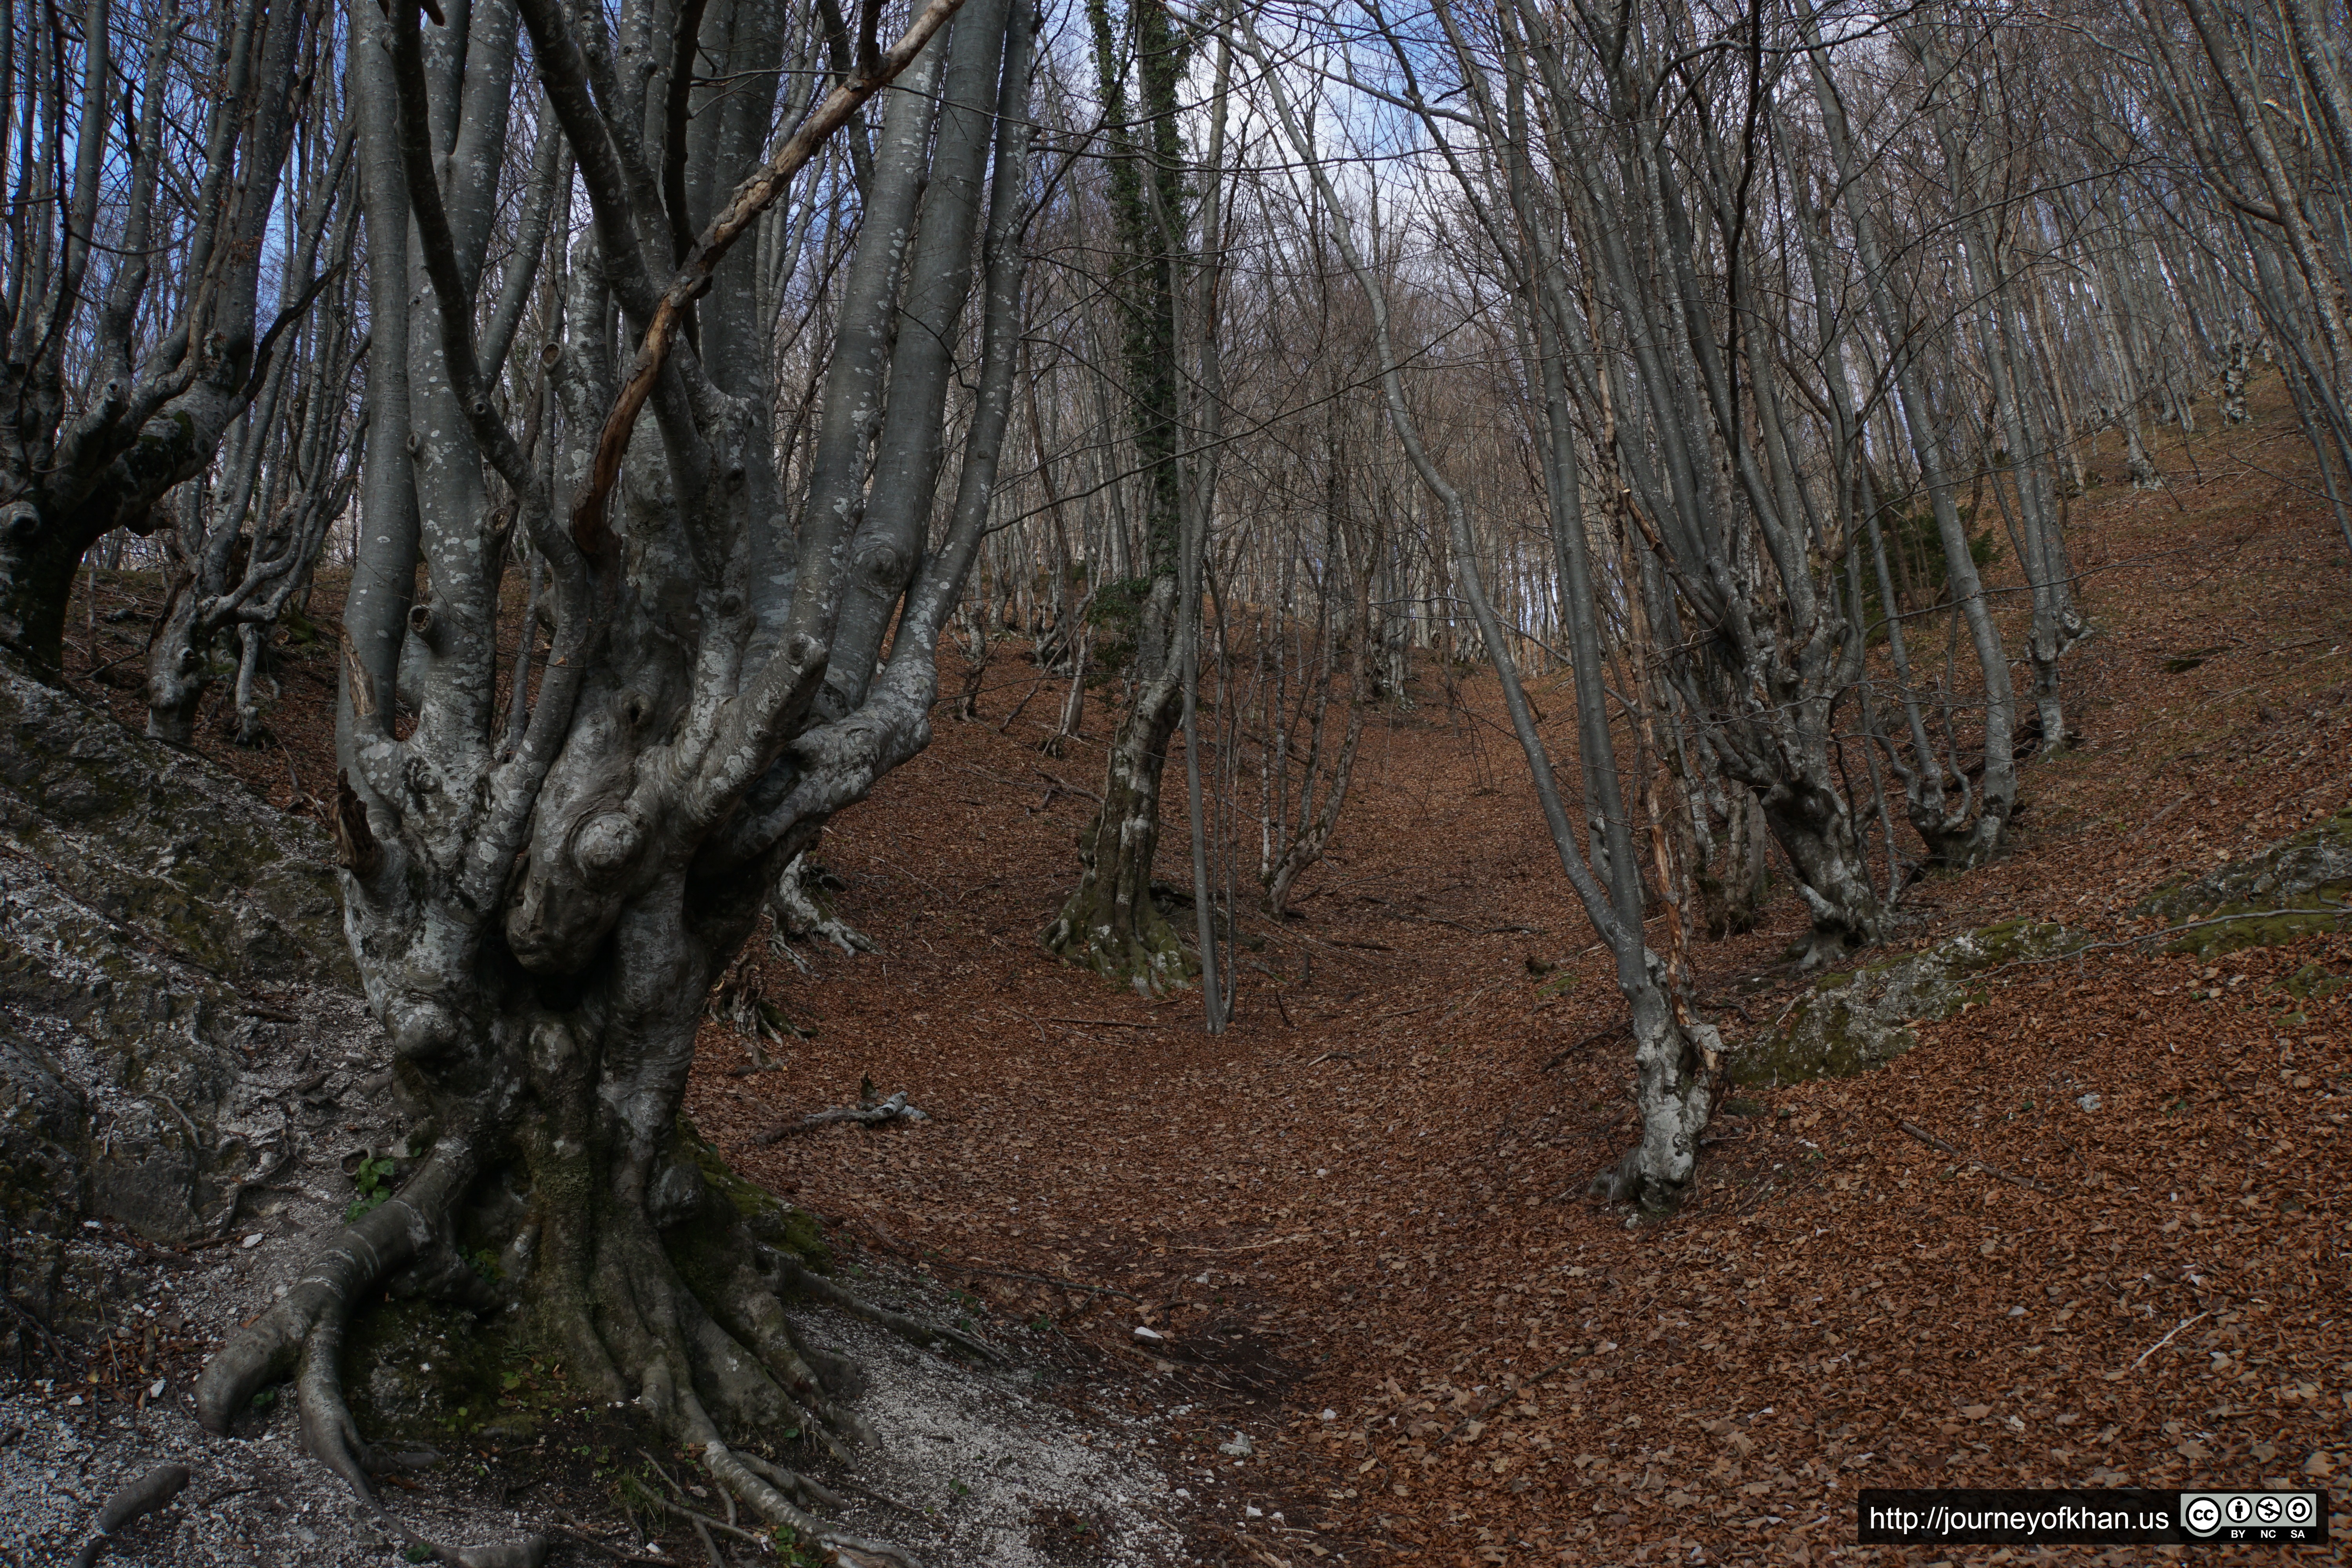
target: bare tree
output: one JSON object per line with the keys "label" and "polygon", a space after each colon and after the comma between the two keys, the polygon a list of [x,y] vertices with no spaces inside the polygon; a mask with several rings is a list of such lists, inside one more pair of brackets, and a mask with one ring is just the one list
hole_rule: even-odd
{"label": "bare tree", "polygon": [[1176,96],[1192,47],[1168,6],[1150,0],[1127,6],[1123,44],[1106,0],[1088,0],[1087,9],[1109,147],[1109,184],[1120,275],[1112,286],[1123,330],[1119,363],[1141,484],[1143,554],[1125,579],[1096,588],[1097,605],[1112,605],[1131,628],[1129,708],[1109,746],[1100,807],[1080,838],[1080,880],[1045,937],[1052,951],[1151,994],[1185,983],[1195,965],[1150,890],[1159,840],[1161,774],[1183,710],[1185,648],[1182,493],[1179,470],[1181,410],[1179,299],[1188,211]]}
{"label": "bare tree", "polygon": [[[264,237],[272,221],[279,174],[304,110],[294,100],[323,47],[313,9],[247,1],[184,19],[174,5],[87,0],[72,29],[58,7],[14,6],[0,64],[0,140],[13,180],[0,305],[7,365],[0,379],[0,642],[45,669],[59,668],[66,605],[86,551],[117,527],[145,535],[176,521],[158,507],[169,490],[205,470],[225,434],[263,386],[276,342],[310,301],[299,292],[266,329],[259,321]],[[122,115],[114,114],[116,79],[127,76]]]}
{"label": "bare tree", "polygon": [[[301,139],[303,188],[278,288],[280,297],[310,305],[272,356],[255,401],[233,427],[218,468],[183,488],[174,525],[165,532],[171,577],[165,609],[148,650],[148,733],[180,745],[190,743],[197,708],[211,682],[214,644],[233,628],[238,643],[234,683],[236,739],[257,744],[262,723],[255,692],[263,645],[286,605],[306,587],[331,523],[343,511],[354,487],[359,427],[346,386],[363,346],[347,274],[358,223],[348,172],[352,137],[348,121],[325,146],[327,94],[316,89]],[[322,240],[328,260],[320,273]]]}
{"label": "bare tree", "polygon": [[1392,333],[1387,289],[1374,268],[1265,48],[1244,16],[1237,20],[1274,115],[1331,219],[1333,240],[1367,300],[1385,401],[1393,430],[1423,482],[1443,510],[1459,565],[1459,584],[1497,676],[1561,867],[1598,934],[1614,954],[1618,984],[1632,1010],[1642,1135],[1634,1149],[1594,1184],[1607,1199],[1669,1208],[1687,1193],[1696,1170],[1698,1137],[1707,1121],[1722,1041],[1715,1029],[1696,1017],[1668,963],[1650,949],[1643,936],[1641,881],[1624,812],[1613,797],[1616,763],[1602,707],[1596,606],[1580,520],[1566,540],[1570,577],[1561,601],[1569,612],[1585,772],[1607,782],[1602,796],[1613,808],[1603,818],[1613,885],[1601,889],[1575,837],[1505,634],[1486,594],[1462,494],[1433,461],[1404,394],[1402,353]]}
{"label": "bare tree", "polygon": [[[1006,0],[933,0],[886,48],[874,4],[852,21],[826,91],[781,132],[773,120],[793,28],[826,25],[775,0],[567,8],[557,0],[481,0],[427,30],[416,5],[353,0],[351,62],[372,299],[370,424],[359,568],[347,610],[337,832],[353,947],[428,1147],[399,1194],[331,1239],[292,1290],[216,1355],[199,1386],[200,1414],[218,1431],[262,1384],[293,1374],[312,1451],[368,1495],[367,1446],[344,1406],[336,1356],[351,1316],[383,1283],[480,1303],[504,1289],[563,1354],[575,1387],[639,1407],[758,1516],[868,1559],[906,1560],[813,1517],[799,1477],[736,1446],[740,1433],[793,1427],[840,1453],[864,1431],[836,1396],[838,1367],[799,1344],[779,1296],[813,1290],[923,1344],[980,1344],[866,1304],[802,1269],[709,1185],[677,1115],[704,1005],[785,869],[825,822],[928,742],[938,642],[984,531],[1018,349],[1033,13]],[[535,463],[489,382],[495,339],[477,328],[500,169],[534,119],[577,166],[591,222],[569,262],[561,327],[536,349],[559,408],[548,465]],[[894,80],[858,170],[859,232],[839,290],[815,432],[791,510],[775,449],[770,332],[755,314],[779,280],[759,269],[761,215],[781,199],[829,201],[805,179],[819,149]],[[496,710],[498,587],[511,529],[544,561],[551,636],[518,745],[506,752]],[[498,1288],[458,1255],[453,1226],[477,1194],[507,1194]],[[942,529],[931,525],[948,455],[945,400],[960,344],[978,359],[976,393]],[[405,631],[425,649],[414,729],[394,725],[395,665]],[[545,99],[518,90],[523,34]],[[406,602],[420,563],[428,594]]]}

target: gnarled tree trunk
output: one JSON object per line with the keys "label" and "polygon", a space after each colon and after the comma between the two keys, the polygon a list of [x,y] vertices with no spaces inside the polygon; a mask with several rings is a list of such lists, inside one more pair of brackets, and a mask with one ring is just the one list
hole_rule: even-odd
{"label": "gnarled tree trunk", "polygon": [[[771,888],[825,821],[929,742],[938,638],[982,537],[1017,350],[1032,11],[1013,0],[939,0],[898,43],[847,66],[793,132],[768,151],[788,9],[767,0],[684,6],[655,70],[616,81],[604,13],[542,0],[483,0],[427,32],[410,0],[383,20],[372,0],[353,0],[355,106],[381,334],[398,334],[408,370],[374,396],[360,576],[404,585],[422,559],[431,596],[410,610],[387,592],[349,601],[336,826],[352,942],[426,1153],[398,1194],[333,1238],[293,1290],[215,1358],[198,1391],[202,1416],[216,1431],[268,1380],[296,1376],[310,1447],[369,1496],[368,1447],[341,1398],[335,1361],[347,1324],[382,1288],[516,1308],[597,1398],[632,1402],[755,1515],[866,1560],[904,1560],[812,1514],[823,1490],[739,1446],[788,1427],[844,1454],[865,1434],[784,1317],[782,1299],[814,1291],[927,1344],[985,1347],[867,1306],[800,1268],[787,1247],[712,1189],[709,1155],[681,1132],[679,1110],[709,993],[751,932]],[[746,234],[828,136],[893,78],[841,304],[806,500],[788,515],[772,450],[768,347]],[[552,372],[562,418],[518,441],[490,397],[475,315],[497,193],[465,172],[499,166],[510,135],[521,27],[548,96],[538,134],[565,141],[593,214],[561,326],[536,357]],[[497,708],[497,587],[506,526],[525,529],[549,575],[552,643],[518,742]],[[945,535],[927,537],[944,464],[951,355],[976,335],[980,369]],[[399,648],[410,634],[423,650],[413,731],[390,722]],[[663,10],[629,5],[620,37],[641,42]],[[460,1254],[487,1245],[499,1251],[494,1288]],[[966,322],[975,251],[986,264],[978,328]],[[553,482],[524,447],[530,435],[556,441]],[[638,346],[616,366],[615,314]],[[719,62],[709,80],[679,75],[697,56]]]}
{"label": "gnarled tree trunk", "polygon": [[[0,296],[5,365],[0,372],[0,640],[47,671],[60,668],[66,606],[86,551],[117,527],[143,535],[167,524],[158,507],[172,488],[202,473],[259,387],[274,340],[294,312],[257,331],[257,282],[279,174],[291,141],[299,66],[316,40],[311,10],[242,0],[219,15],[207,110],[199,124],[186,127],[163,113],[175,50],[187,47],[174,21],[118,15],[110,0],[86,0],[76,40],[51,10],[1,87],[19,124],[49,126],[13,160],[17,179]],[[121,45],[144,46],[143,68],[121,117],[112,113]],[[155,256],[169,254],[180,293],[168,302],[149,299]],[[71,139],[59,120],[72,52],[81,78]],[[195,190],[159,177],[166,161],[200,172]],[[84,379],[69,389],[68,366]]]}

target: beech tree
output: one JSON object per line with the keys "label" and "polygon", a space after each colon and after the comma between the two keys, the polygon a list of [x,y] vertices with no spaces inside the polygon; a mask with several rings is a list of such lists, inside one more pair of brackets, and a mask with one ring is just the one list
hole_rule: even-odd
{"label": "beech tree", "polygon": [[[708,1183],[678,1113],[705,1002],[797,853],[929,739],[937,644],[985,527],[1018,344],[1033,11],[1019,0],[931,0],[886,47],[877,3],[843,26],[777,0],[569,7],[558,0],[475,0],[425,24],[417,0],[354,0],[346,16],[373,337],[359,558],[346,615],[336,829],[352,944],[425,1150],[399,1193],[328,1242],[293,1289],[213,1359],[197,1392],[203,1421],[219,1431],[263,1384],[293,1375],[309,1447],[364,1495],[373,1488],[336,1364],[350,1320],[384,1286],[485,1305],[504,1290],[593,1398],[635,1405],[752,1512],[859,1562],[904,1558],[811,1515],[816,1489],[739,1445],[745,1434],[792,1429],[845,1454],[864,1430],[837,1397],[839,1368],[799,1342],[779,1297],[813,1291],[927,1345],[985,1346],[866,1304],[768,1246]],[[826,200],[805,179],[816,152],[893,81],[856,168],[858,218],[805,468],[779,471],[769,385],[778,229],[760,220],[779,200]],[[495,383],[511,325],[484,292],[499,181],[515,141],[560,136],[566,156],[513,160],[562,188],[575,167],[589,226],[564,267],[562,311],[503,396]],[[543,563],[549,642],[511,749],[498,717],[499,584],[518,533]],[[779,70],[807,28],[835,29],[830,83],[794,123]],[[944,403],[961,347],[977,359],[977,388],[941,529],[932,525],[950,446]],[[488,1207],[501,1268],[495,1289],[459,1256],[458,1217]],[[423,649],[414,727],[394,722],[396,665],[406,635]],[[555,413],[512,426],[543,385]]]}
{"label": "beech tree", "polygon": [[0,324],[6,362],[0,374],[0,642],[44,670],[58,669],[69,590],[89,547],[118,527],[142,536],[179,522],[160,502],[210,465],[225,435],[262,388],[280,338],[310,303],[311,280],[293,276],[294,292],[266,321],[264,239],[272,224],[281,171],[322,66],[331,73],[334,51],[314,7],[246,1],[185,16],[172,0],[88,0],[70,27],[63,7],[15,5],[0,36],[0,132],[10,216],[0,255]]}
{"label": "beech tree", "polygon": [[183,746],[191,743],[198,705],[215,680],[215,644],[233,630],[236,645],[233,689],[236,740],[258,744],[264,730],[258,688],[267,642],[286,607],[308,588],[325,538],[353,493],[363,424],[347,387],[366,344],[349,268],[359,213],[351,187],[352,133],[312,62],[311,111],[298,130],[295,181],[280,237],[285,249],[279,296],[310,307],[293,318],[250,405],[233,426],[215,468],[183,485],[166,503],[166,602],[147,653],[148,733]]}
{"label": "beech tree", "polygon": [[[1064,956],[1154,993],[1184,983],[1195,965],[1150,890],[1159,839],[1162,773],[1183,710],[1186,648],[1193,631],[1185,622],[1183,500],[1180,476],[1181,414],[1179,300],[1189,206],[1177,116],[1177,91],[1191,48],[1177,20],[1160,0],[1142,0],[1125,8],[1124,39],[1106,0],[1087,0],[1108,149],[1109,201],[1118,244],[1110,286],[1122,330],[1118,362],[1141,485],[1143,552],[1131,577],[1097,588],[1119,599],[1120,618],[1133,623],[1129,707],[1108,748],[1100,808],[1080,837],[1080,880],[1045,935],[1046,945]],[[1083,689],[1083,654],[1073,693]]]}

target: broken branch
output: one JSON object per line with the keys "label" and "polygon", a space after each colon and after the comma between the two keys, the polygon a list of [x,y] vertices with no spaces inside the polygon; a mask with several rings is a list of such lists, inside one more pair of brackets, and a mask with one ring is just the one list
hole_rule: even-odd
{"label": "broken branch", "polygon": [[929,1120],[927,1113],[908,1102],[908,1095],[903,1090],[880,1102],[838,1107],[811,1114],[797,1122],[786,1124],[754,1136],[751,1141],[754,1146],[768,1146],[786,1137],[806,1132],[837,1122],[852,1122],[868,1127],[898,1122],[918,1122]]}
{"label": "broken branch", "polygon": [[2044,1194],[2050,1194],[2053,1190],[2032,1179],[2013,1174],[1966,1153],[1911,1122],[1906,1121],[1899,1123],[1900,1130],[1907,1135],[1939,1151],[1951,1155],[1985,1173],[2011,1184]]}

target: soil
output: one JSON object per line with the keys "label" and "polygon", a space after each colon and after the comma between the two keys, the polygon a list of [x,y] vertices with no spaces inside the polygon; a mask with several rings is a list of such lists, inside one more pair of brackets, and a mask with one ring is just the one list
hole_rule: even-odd
{"label": "soil", "polygon": [[[2352,1460],[2344,1122],[2352,1078],[2352,934],[2205,955],[2134,942],[2148,894],[2263,848],[2352,800],[2352,567],[2275,384],[2252,428],[2167,436],[2163,492],[2133,493],[2107,452],[2104,485],[2072,502],[2070,543],[2096,635],[2064,665],[2075,746],[2030,763],[2013,843],[1989,868],[1915,881],[1900,900],[1893,952],[2004,920],[2055,921],[2120,943],[1985,976],[1979,999],[1868,1075],[1737,1091],[1712,1129],[1695,1198],[1672,1218],[1636,1225],[1583,1194],[1633,1135],[1622,1005],[1552,856],[1490,679],[1430,680],[1370,728],[1339,835],[1279,922],[1249,915],[1233,1028],[1206,1037],[1192,994],[1152,1002],[1053,961],[1037,941],[1070,888],[1108,717],[1059,761],[1039,752],[1057,705],[1042,700],[999,729],[1041,677],[1019,643],[999,645],[972,724],[938,710],[936,742],[830,828],[814,857],[840,881],[835,908],[877,951],[753,945],[744,984],[792,1026],[757,1053],[730,1022],[709,1023],[688,1111],[740,1171],[822,1215],[845,1258],[963,1302],[984,1332],[1013,1343],[1088,1441],[1150,1450],[1164,1548],[1065,1489],[1010,1516],[1032,1562],[1096,1563],[1124,1546],[1202,1563],[1916,1563],[1938,1554],[1853,1545],[1862,1486],[2329,1486]],[[1704,1006],[1736,1040],[1759,1037],[1807,984],[1781,956],[1806,926],[1786,879],[1759,931],[1691,950]],[[201,743],[276,803],[300,810],[330,776],[331,668],[323,645],[289,657],[273,749],[239,752],[206,723]],[[928,1112],[922,1122],[755,1137],[858,1096],[864,1079]],[[68,674],[136,723],[136,695],[92,683],[89,656],[117,657],[106,612],[161,590],[129,577],[100,584],[97,640]],[[2178,1549],[1971,1553],[1971,1561],[2143,1563]],[[1559,752],[1573,742],[1565,679],[1535,692]],[[936,1562],[1013,1562],[1008,1545],[950,1544]],[[586,1477],[567,1495],[609,1521],[614,1503]],[[673,1528],[662,1552],[677,1562],[700,1549]],[[1190,879],[1172,831],[1161,875]]]}

